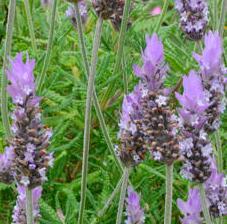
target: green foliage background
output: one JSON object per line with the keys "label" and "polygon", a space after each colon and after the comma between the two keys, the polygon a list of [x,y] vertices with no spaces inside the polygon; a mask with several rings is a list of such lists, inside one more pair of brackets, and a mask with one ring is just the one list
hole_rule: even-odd
{"label": "green foliage background", "polygon": [[[42,95],[43,99],[42,104],[44,123],[53,128],[54,133],[52,143],[49,150],[55,153],[55,167],[49,171],[48,180],[43,187],[43,195],[40,204],[42,217],[40,221],[41,224],[75,224],[78,214],[80,195],[81,166],[86,88],[85,73],[78,45],[77,33],[65,15],[68,4],[63,1],[58,1],[55,34],[51,59]],[[150,15],[151,9],[155,6],[163,4],[160,0],[149,1],[145,4],[138,0],[131,14],[132,25],[128,30],[124,49],[125,61],[124,69],[118,74],[112,74],[116,55],[118,35],[114,30],[109,22],[104,23],[96,80],[96,89],[112,141],[117,143],[118,124],[122,100],[124,95],[123,72],[127,74],[130,91],[138,80],[133,75],[132,67],[133,63],[140,63],[141,50],[145,47],[145,34],[152,34],[158,18]],[[92,224],[115,224],[118,198],[115,199],[110,208],[102,218],[97,218],[97,213],[103,206],[119,180],[120,174],[110,154],[102,134],[96,114],[93,108],[88,181],[88,189],[85,222]],[[185,38],[178,25],[178,17],[172,1],[160,30],[158,34],[163,41],[165,48],[165,56],[170,68],[169,76],[166,82],[167,87],[175,85],[183,74],[187,74],[191,68],[197,69],[197,65],[191,55],[195,44]],[[165,183],[164,166],[147,158],[145,162],[134,169],[130,177],[134,187],[140,194],[146,215],[146,224],[158,224],[163,223]],[[29,53],[30,57],[36,59],[35,76],[40,75],[46,50],[50,17],[50,9],[44,9],[40,4],[39,0],[30,0],[38,50],[38,54],[34,55],[32,51],[23,0],[17,0],[16,18],[14,31],[12,57],[20,51]],[[0,183],[0,224],[6,224],[11,223],[11,215],[16,197],[15,185],[9,186]],[[180,164],[177,164],[174,169],[174,186],[173,223],[179,223],[180,214],[176,206],[176,199],[180,197],[186,199],[190,184],[179,176]],[[8,0],[3,0],[0,4],[0,36],[1,54],[0,65],[2,67]],[[96,18],[94,12],[90,11],[88,23],[85,28],[87,49],[90,57]],[[223,117],[223,124],[221,130],[224,164],[226,170],[227,143],[227,113]],[[0,151],[3,152],[5,144],[3,128],[0,123]],[[224,41],[227,48],[226,31]],[[63,216],[66,222],[61,221]],[[210,29],[212,22],[212,14],[211,18]]]}

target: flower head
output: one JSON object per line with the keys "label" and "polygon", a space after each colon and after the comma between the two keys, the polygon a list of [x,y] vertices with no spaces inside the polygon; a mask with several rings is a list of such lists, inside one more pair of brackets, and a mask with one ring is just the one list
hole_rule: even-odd
{"label": "flower head", "polygon": [[11,59],[11,69],[7,71],[7,76],[10,81],[8,88],[8,91],[12,98],[15,105],[15,108],[12,115],[13,123],[11,128],[13,135],[10,141],[10,148],[13,149],[15,156],[12,162],[12,173],[19,184],[30,187],[35,187],[44,183],[46,171],[49,166],[49,162],[53,159],[51,154],[46,151],[51,137],[50,133],[51,131],[42,124],[39,104],[41,99],[35,95],[35,81],[33,73],[35,62],[29,59],[24,63],[22,59],[22,55],[20,52],[13,61]]}
{"label": "flower head", "polygon": [[143,224],[145,220],[144,212],[142,208],[141,210],[140,203],[140,198],[138,194],[130,187],[128,187],[128,197],[126,201],[127,203],[127,210],[126,208],[127,220],[124,222],[127,224]]}
{"label": "flower head", "polygon": [[180,16],[180,24],[183,31],[187,36],[190,39],[195,40],[199,40],[203,38],[208,22],[208,6],[206,0],[175,0],[175,7],[178,12]]}

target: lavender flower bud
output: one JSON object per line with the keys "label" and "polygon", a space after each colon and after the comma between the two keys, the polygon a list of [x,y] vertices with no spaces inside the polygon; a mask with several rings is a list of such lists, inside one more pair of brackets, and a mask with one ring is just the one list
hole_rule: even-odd
{"label": "lavender flower bud", "polygon": [[202,39],[205,33],[206,28],[208,23],[208,8],[207,1],[205,0],[175,0],[175,7],[176,9],[179,13],[180,17],[180,21],[181,27],[183,31],[187,36],[189,38],[196,41]]}
{"label": "lavender flower bud", "polygon": [[143,160],[145,155],[146,149],[145,151],[143,140],[143,135],[141,131],[141,113],[140,108],[141,90],[139,85],[137,85],[132,93],[125,97],[123,102],[121,118],[119,126],[120,128],[119,136],[120,138],[120,148],[116,151],[123,163],[127,166],[132,166],[137,164]]}
{"label": "lavender flower bud", "polygon": [[227,185],[225,176],[221,173],[218,173],[218,171],[215,163],[213,159],[212,162],[212,169],[211,167],[212,172],[210,178],[206,181],[205,186],[206,190],[206,194],[209,202],[209,209],[212,216],[216,218],[217,217],[226,216],[227,214]]}
{"label": "lavender flower bud", "polygon": [[[21,186],[18,186],[17,188],[18,192],[17,201],[13,211],[13,217],[12,215],[13,220],[13,224],[22,224],[26,223],[26,194],[25,187]],[[38,219],[40,218],[39,207],[38,202],[41,196],[42,190],[42,188],[41,187],[37,187],[32,190],[32,194],[33,202],[32,200],[33,206],[33,211],[34,223],[37,224],[38,224]]]}
{"label": "lavender flower bud", "polygon": [[[88,16],[87,6],[85,2],[84,1],[80,1],[78,4],[81,18],[83,24],[85,24],[87,22]],[[77,28],[76,15],[75,7],[74,5],[70,5],[67,10],[65,14],[66,14],[66,18],[67,16],[71,21],[71,22],[75,28]]]}
{"label": "lavender flower bud", "polygon": [[140,199],[138,194],[130,187],[128,187],[128,198],[126,199],[127,205],[126,213],[127,215],[127,220],[124,222],[127,224],[144,224],[145,218],[143,209],[141,209],[140,204]]}
{"label": "lavender flower bud", "polygon": [[206,110],[209,106],[209,102],[203,89],[202,82],[199,76],[193,71],[191,71],[188,77],[186,76],[183,77],[183,81],[184,91],[183,95],[176,93],[176,97],[183,108],[179,110],[179,112],[182,125],[181,129],[182,139],[180,143],[180,154],[184,157],[185,161],[181,172],[184,177],[189,180],[201,183],[205,182],[209,177],[211,173],[210,166],[211,166],[210,157],[212,153],[212,146],[208,139],[205,131],[204,130],[204,126],[206,122]]}
{"label": "lavender flower bud", "polygon": [[10,82],[7,89],[16,107],[15,108],[12,116],[13,122],[11,129],[12,129],[13,136],[10,141],[10,147],[14,149],[15,157],[12,163],[12,169],[14,177],[20,185],[26,186],[32,188],[42,184],[46,179],[46,172],[48,168],[52,163],[53,159],[52,154],[46,152],[46,150],[49,145],[49,141],[52,134],[50,129],[44,127],[41,121],[41,116],[39,104],[41,99],[35,95],[35,81],[33,71],[35,64],[35,60],[28,60],[24,63],[22,59],[22,53],[19,53],[14,60],[11,60],[11,68],[7,72],[7,76]]}
{"label": "lavender flower bud", "polygon": [[163,82],[168,70],[168,66],[166,66],[164,61],[163,46],[161,42],[158,38],[156,34],[151,37],[146,36],[146,41],[147,45],[142,55],[143,62],[143,66],[141,68],[134,64],[134,71],[137,76],[141,78],[142,82],[141,86],[142,86],[141,110],[142,110],[142,128],[144,136],[144,139],[147,149],[150,150],[153,157],[156,160],[164,162],[169,165],[173,163],[179,156],[179,149],[177,133],[178,125],[174,115],[174,111],[169,108],[168,103],[168,97],[166,91],[163,87]]}
{"label": "lavender flower bud", "polygon": [[5,150],[6,151],[2,154],[0,154],[0,181],[8,184],[12,183],[14,179],[13,177],[11,168],[13,160],[15,159],[15,155],[14,150],[12,147],[6,147]]}
{"label": "lavender flower bud", "polygon": [[201,56],[195,53],[194,54],[195,59],[196,59],[200,66],[200,74],[207,97],[210,102],[210,104],[206,112],[206,115],[208,119],[205,129],[209,132],[213,132],[219,128],[220,124],[220,116],[224,111],[226,106],[225,99],[225,75],[227,71],[222,62],[222,56],[223,52],[222,41],[218,33],[216,32],[212,33],[211,30],[205,37],[205,47],[203,51]]}
{"label": "lavender flower bud", "polygon": [[199,190],[195,188],[189,190],[189,194],[188,199],[186,202],[180,199],[177,199],[177,205],[180,210],[184,216],[184,218],[180,220],[182,224],[202,224],[202,220],[201,215],[202,209],[201,205],[200,198]]}

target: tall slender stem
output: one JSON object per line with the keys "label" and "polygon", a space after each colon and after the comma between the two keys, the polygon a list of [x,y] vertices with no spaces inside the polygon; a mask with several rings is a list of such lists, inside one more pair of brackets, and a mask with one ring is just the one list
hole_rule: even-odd
{"label": "tall slender stem", "polygon": [[129,174],[129,170],[130,169],[126,168],[124,169],[123,180],[121,188],[121,192],[119,201],[118,210],[116,222],[116,224],[121,224],[122,222],[122,217],[124,206],[125,199],[127,187],[128,186]]}
{"label": "tall slender stem", "polygon": [[33,224],[33,204],[32,199],[33,201],[32,196],[32,189],[31,189],[27,187],[26,188],[26,217],[27,223],[25,224]]}
{"label": "tall slender stem", "polygon": [[220,132],[218,129],[215,134],[216,147],[217,151],[217,163],[219,172],[222,172],[223,168],[223,159],[222,150],[221,143]]}
{"label": "tall slender stem", "polygon": [[36,54],[37,50],[37,48],[35,40],[35,35],[33,23],[30,9],[29,2],[28,0],[24,0],[25,9],[28,22],[28,26],[31,40],[32,47],[35,54]]}
{"label": "tall slender stem", "polygon": [[158,33],[164,18],[168,8],[169,4],[169,0],[164,0],[164,4],[162,10],[161,16],[160,16],[154,31],[157,33]]}
{"label": "tall slender stem", "polygon": [[164,220],[164,224],[171,224],[172,212],[172,200],[173,182],[173,164],[171,165],[166,165],[166,187],[165,204],[165,211]]}
{"label": "tall slender stem", "polygon": [[205,219],[205,223],[208,224],[212,224],[212,223],[208,207],[207,204],[208,206],[205,190],[203,184],[199,184],[199,188],[200,192],[201,201],[203,213]]}
{"label": "tall slender stem", "polygon": [[221,11],[221,15],[219,25],[219,32],[221,36],[223,36],[224,28],[225,17],[227,5],[227,0],[222,0]]}
{"label": "tall slender stem", "polygon": [[130,10],[131,0],[125,0],[124,12],[123,13],[122,22],[120,32],[119,40],[118,45],[118,49],[116,59],[116,61],[113,74],[119,73],[118,72],[120,68],[123,54],[123,48],[125,41],[125,36],[127,28],[129,15]]}
{"label": "tall slender stem", "polygon": [[[108,148],[113,156],[116,164],[118,166],[119,170],[123,172],[123,169],[121,164],[118,158],[115,153],[114,148],[109,135],[105,121],[103,115],[96,93],[95,89],[94,88],[93,95],[93,101],[96,112],[100,123],[101,129],[108,147]],[[75,4],[76,14],[77,29],[79,38],[81,52],[87,77],[88,79],[90,72],[89,65],[87,56],[84,38],[82,25],[81,18],[79,11],[79,9],[78,4]]]}
{"label": "tall slender stem", "polygon": [[38,80],[37,87],[37,92],[40,93],[42,89],[43,84],[45,80],[46,74],[47,69],[49,64],[52,47],[54,34],[55,23],[55,19],[57,6],[57,0],[54,0],[52,3],[51,20],[49,34],[48,40],[47,49],[46,53],[42,70],[41,74]]}
{"label": "tall slender stem", "polygon": [[8,59],[10,55],[12,42],[13,30],[14,23],[15,17],[16,4],[16,0],[10,0],[8,9],[9,8],[7,20],[6,35],[5,48],[4,52],[3,65],[3,69],[1,83],[1,111],[3,126],[5,130],[6,136],[8,138],[9,138],[11,133],[10,130],[10,125],[8,115],[8,99],[6,90],[7,82],[6,72],[6,68],[8,64]]}
{"label": "tall slender stem", "polygon": [[103,208],[98,212],[98,216],[101,217],[105,214],[107,210],[110,206],[118,192],[119,192],[122,185],[123,180],[123,176],[122,176],[114,190],[111,194],[107,201],[106,202]]}
{"label": "tall slender stem", "polygon": [[85,119],[84,135],[83,150],[83,156],[82,173],[81,194],[80,208],[79,215],[78,224],[83,224],[84,213],[85,207],[86,197],[87,183],[88,161],[89,152],[90,138],[91,113],[92,99],[93,92],[94,88],[94,84],[96,72],[96,66],[98,58],[98,50],[100,45],[101,37],[102,25],[103,21],[101,17],[99,17],[97,22],[94,40],[92,55],[91,71],[88,79],[87,96],[86,102]]}
{"label": "tall slender stem", "polygon": [[214,0],[214,5],[213,10],[214,14],[213,12],[214,16],[214,30],[218,30],[218,0]]}

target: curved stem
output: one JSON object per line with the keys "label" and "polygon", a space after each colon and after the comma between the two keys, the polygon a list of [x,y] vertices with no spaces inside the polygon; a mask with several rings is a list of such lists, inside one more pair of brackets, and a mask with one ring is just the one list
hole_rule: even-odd
{"label": "curved stem", "polygon": [[37,48],[35,40],[35,35],[33,23],[31,14],[30,9],[29,2],[28,0],[24,0],[25,9],[28,22],[28,26],[31,40],[32,47],[35,54],[36,54],[37,50]]}
{"label": "curved stem", "polygon": [[4,51],[3,66],[3,70],[1,82],[1,111],[3,126],[5,130],[6,136],[8,138],[10,137],[11,133],[10,128],[10,124],[8,116],[8,99],[6,89],[7,83],[6,70],[8,63],[8,59],[10,55],[12,42],[13,30],[14,23],[15,17],[16,4],[16,0],[10,0],[9,5],[9,10],[7,19],[6,36],[5,47]]}
{"label": "curved stem", "polygon": [[127,168],[124,169],[123,180],[121,188],[121,192],[119,201],[118,210],[116,222],[116,224],[121,224],[122,222],[122,217],[124,206],[125,199],[127,187],[128,185],[129,173],[129,169]]}
{"label": "curved stem", "polygon": [[200,195],[202,207],[204,217],[205,221],[206,224],[212,224],[212,223],[208,207],[207,204],[208,206],[205,190],[203,184],[199,184]]}
{"label": "curved stem", "polygon": [[123,48],[125,41],[125,36],[127,28],[129,15],[130,10],[131,0],[125,0],[125,4],[124,9],[122,20],[119,39],[118,45],[118,49],[116,59],[116,61],[113,74],[119,73],[118,72],[120,68],[123,54]]}
{"label": "curved stem", "polygon": [[223,36],[224,28],[225,17],[227,5],[227,0],[222,0],[221,11],[221,15],[219,25],[219,32],[221,36]]}
{"label": "curved stem", "polygon": [[[119,170],[123,172],[123,169],[121,164],[118,158],[115,153],[114,148],[109,135],[107,128],[102,111],[96,93],[95,89],[94,88],[93,95],[93,101],[94,105],[101,128],[103,134],[109,150],[111,151],[109,152],[113,155],[114,159],[115,162],[119,169]],[[88,78],[90,73],[86,50],[83,32],[83,30],[81,18],[79,11],[79,9],[78,4],[75,4],[76,16],[77,28],[79,39],[81,52],[87,77]]]}
{"label": "curved stem", "polygon": [[154,32],[158,33],[162,23],[165,15],[167,11],[169,4],[169,0],[164,0],[164,4],[162,10],[161,16],[160,16],[156,26]]}
{"label": "curved stem", "polygon": [[215,134],[216,147],[217,151],[217,164],[219,172],[222,172],[223,168],[223,160],[222,151],[221,142],[220,133],[218,129]]}
{"label": "curved stem", "polygon": [[26,216],[27,224],[33,224],[33,204],[32,199],[33,201],[32,196],[32,189],[31,189],[27,187],[26,188]]}
{"label": "curved stem", "polygon": [[121,186],[122,186],[123,176],[122,176],[114,190],[106,202],[103,208],[98,212],[98,216],[101,217],[105,214],[107,210],[110,206],[117,194],[120,190]]}
{"label": "curved stem", "polygon": [[81,194],[80,208],[79,215],[78,224],[83,224],[84,213],[86,198],[87,183],[88,161],[89,152],[90,136],[91,115],[92,97],[94,88],[94,84],[96,72],[96,66],[98,58],[98,50],[100,45],[101,37],[102,25],[103,21],[101,17],[100,16],[97,22],[94,40],[92,56],[91,71],[88,80],[87,97],[86,101],[85,120],[84,134],[83,151],[83,156],[82,173]]}
{"label": "curved stem", "polygon": [[171,165],[166,165],[166,188],[165,205],[165,211],[164,220],[164,224],[171,224],[172,212],[172,199],[173,183],[173,164]]}
{"label": "curved stem", "polygon": [[42,70],[41,74],[38,80],[37,87],[37,92],[40,93],[42,89],[43,84],[45,80],[46,74],[47,69],[49,64],[51,52],[52,48],[54,32],[55,24],[55,20],[57,4],[57,0],[54,0],[52,3],[51,19],[49,35],[48,40],[47,49],[46,53]]}

